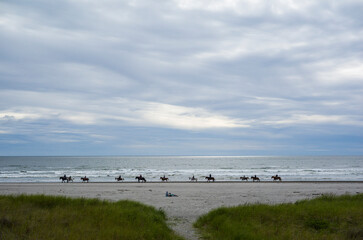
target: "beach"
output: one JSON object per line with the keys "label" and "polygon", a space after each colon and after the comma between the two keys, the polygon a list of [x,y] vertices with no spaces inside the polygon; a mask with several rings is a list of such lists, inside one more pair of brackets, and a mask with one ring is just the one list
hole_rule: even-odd
{"label": "beach", "polygon": [[[13,194],[39,194],[74,197],[96,198],[114,201],[123,200],[127,199],[137,201],[164,210],[167,215],[170,227],[178,233],[188,239],[198,239],[198,235],[193,231],[192,224],[197,218],[213,209],[223,206],[234,206],[249,203],[262,203],[273,204],[294,202],[298,200],[314,198],[324,194],[337,194],[335,195],[363,193],[363,182],[356,181],[348,182],[270,182],[218,182],[212,183],[200,182],[196,183],[184,182],[168,182],[166,183],[158,182],[142,183],[132,182],[82,183],[0,183],[0,194],[6,195]],[[178,196],[172,197],[165,197],[167,191]]]}

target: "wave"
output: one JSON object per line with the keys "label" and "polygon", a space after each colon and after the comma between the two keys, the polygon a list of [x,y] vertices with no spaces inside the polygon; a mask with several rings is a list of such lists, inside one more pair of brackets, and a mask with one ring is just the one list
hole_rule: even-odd
{"label": "wave", "polygon": [[264,180],[270,180],[271,176],[278,174],[285,180],[359,180],[363,180],[363,157],[335,157],[331,158],[321,157],[308,158],[300,157],[287,157],[283,158],[271,157],[204,157],[98,157],[86,158],[62,157],[60,162],[59,158],[49,157],[44,157],[40,159],[26,158],[5,158],[0,157],[0,182],[14,181],[35,182],[47,182],[58,181],[60,176],[66,175],[78,178],[87,176],[98,181],[114,181],[114,177],[121,175],[128,181],[133,181],[135,177],[141,174],[151,181],[159,181],[159,177],[164,175],[169,176],[172,181],[184,181],[193,175],[199,178],[212,174],[218,180],[234,180],[238,181],[240,176],[246,175],[247,176],[257,175]]}

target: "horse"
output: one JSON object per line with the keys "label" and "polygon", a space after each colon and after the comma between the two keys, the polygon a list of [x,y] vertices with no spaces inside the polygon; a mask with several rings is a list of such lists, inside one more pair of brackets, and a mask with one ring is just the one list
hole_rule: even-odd
{"label": "horse", "polygon": [[214,183],[215,179],[215,178],[210,176],[206,176],[205,179],[207,179],[207,182],[213,181]]}
{"label": "horse", "polygon": [[122,181],[125,179],[120,176],[122,175],[118,176],[118,177],[114,179],[118,181],[116,182]]}
{"label": "horse", "polygon": [[138,182],[142,181],[140,182],[146,182],[146,179],[145,178],[141,176],[138,176],[134,178],[138,180]]}
{"label": "horse", "polygon": [[62,182],[63,184],[66,180],[68,184],[69,179],[68,181],[68,177],[64,176],[63,176],[58,179],[62,180]]}
{"label": "horse", "polygon": [[281,177],[277,175],[275,176],[270,177],[274,180],[272,181],[278,181],[276,180],[282,181]]}
{"label": "horse", "polygon": [[88,184],[89,180],[89,177],[88,179],[85,175],[85,177],[81,177],[82,182],[87,182]]}
{"label": "horse", "polygon": [[73,182],[74,178],[73,179],[70,175],[69,177],[65,177],[67,178],[67,182]]}
{"label": "horse", "polygon": [[169,179],[166,177],[165,176],[165,175],[162,177],[159,178],[163,181],[162,182],[166,181],[166,183]]}
{"label": "horse", "polygon": [[243,180],[248,181],[249,177],[244,176],[239,178],[243,181],[245,181]]}
{"label": "horse", "polygon": [[189,177],[190,182],[191,181],[195,181],[196,183],[198,179],[194,177],[194,174],[192,177]]}
{"label": "horse", "polygon": [[251,180],[252,178],[254,183],[256,181],[260,182],[260,179],[255,175],[256,176],[251,176]]}

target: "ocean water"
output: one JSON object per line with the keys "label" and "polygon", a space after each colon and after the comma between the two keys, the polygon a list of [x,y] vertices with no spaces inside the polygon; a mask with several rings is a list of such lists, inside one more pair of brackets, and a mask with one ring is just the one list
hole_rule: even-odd
{"label": "ocean water", "polygon": [[128,181],[136,181],[134,177],[141,174],[149,181],[160,181],[160,176],[166,175],[172,181],[186,181],[193,175],[200,180],[211,173],[218,181],[240,181],[239,177],[244,175],[248,176],[257,175],[262,180],[271,181],[271,176],[277,174],[282,177],[283,181],[363,181],[363,156],[326,156],[296,157],[251,157],[243,156],[239,157],[223,156],[146,156],[138,157],[134,156],[110,157],[9,157],[2,156],[0,160],[0,182],[60,182],[59,177],[65,175],[75,177],[76,182],[81,181],[79,177],[88,176],[92,182],[114,182],[116,176],[121,175]]}

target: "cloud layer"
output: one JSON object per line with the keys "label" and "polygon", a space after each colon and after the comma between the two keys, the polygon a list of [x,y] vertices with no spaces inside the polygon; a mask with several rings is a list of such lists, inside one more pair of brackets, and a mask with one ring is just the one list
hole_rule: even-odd
{"label": "cloud layer", "polygon": [[97,154],[104,155],[149,154],[212,155],[363,154],[363,114],[361,104],[363,100],[363,19],[361,15],[363,5],[362,1],[297,1],[197,0],[181,0],[153,2],[144,0],[126,1],[73,1],[52,2],[39,0],[30,2],[16,1],[0,2],[0,155],[80,155]]}

